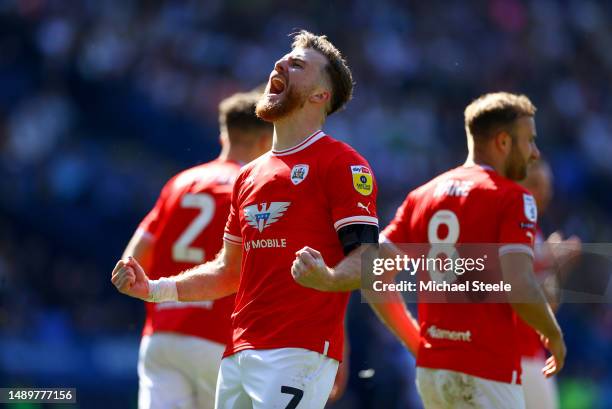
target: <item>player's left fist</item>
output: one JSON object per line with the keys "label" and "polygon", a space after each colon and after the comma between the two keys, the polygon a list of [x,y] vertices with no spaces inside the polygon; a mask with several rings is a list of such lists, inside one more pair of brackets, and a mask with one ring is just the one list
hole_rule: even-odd
{"label": "player's left fist", "polygon": [[320,252],[309,247],[305,247],[295,253],[296,257],[292,266],[291,273],[295,281],[302,286],[324,291],[328,289],[329,282],[331,281],[331,274],[322,257]]}

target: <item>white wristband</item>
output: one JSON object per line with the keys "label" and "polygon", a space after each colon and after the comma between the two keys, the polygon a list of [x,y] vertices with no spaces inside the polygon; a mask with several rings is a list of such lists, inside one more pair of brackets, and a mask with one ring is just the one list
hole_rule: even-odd
{"label": "white wristband", "polygon": [[153,302],[178,301],[178,293],[177,289],[176,282],[170,278],[166,277],[163,277],[158,280],[149,280],[149,297],[144,301]]}

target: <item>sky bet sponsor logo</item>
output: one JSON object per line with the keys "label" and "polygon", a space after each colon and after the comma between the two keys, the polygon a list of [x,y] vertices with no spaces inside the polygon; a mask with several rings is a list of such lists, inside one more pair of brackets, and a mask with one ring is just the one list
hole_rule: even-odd
{"label": "sky bet sponsor logo", "polygon": [[368,167],[360,165],[352,165],[350,167],[353,179],[353,185],[357,192],[365,196],[367,196],[371,194],[373,190],[373,182],[372,175]]}

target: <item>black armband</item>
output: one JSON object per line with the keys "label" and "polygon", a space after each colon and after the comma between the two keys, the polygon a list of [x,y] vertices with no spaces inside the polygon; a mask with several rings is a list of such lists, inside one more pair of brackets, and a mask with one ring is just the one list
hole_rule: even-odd
{"label": "black armband", "polygon": [[368,243],[369,244],[374,244],[378,247],[379,233],[378,228],[379,227],[367,224],[352,224],[338,229],[338,236],[343,248],[344,255],[347,255],[362,244]]}

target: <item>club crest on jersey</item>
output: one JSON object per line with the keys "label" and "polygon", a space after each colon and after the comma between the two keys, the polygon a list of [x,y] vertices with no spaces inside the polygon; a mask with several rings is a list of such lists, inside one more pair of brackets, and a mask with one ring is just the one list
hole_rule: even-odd
{"label": "club crest on jersey", "polygon": [[529,194],[523,194],[524,209],[524,213],[527,219],[531,222],[535,223],[537,220],[537,208],[534,197]]}
{"label": "club crest on jersey", "polygon": [[293,166],[290,177],[293,184],[296,185],[304,181],[308,174],[309,169],[309,165],[305,164],[300,164]]}
{"label": "club crest on jersey", "polygon": [[352,175],[353,185],[356,191],[365,196],[367,196],[371,194],[373,190],[373,180],[371,172],[368,167],[360,165],[352,165],[350,167]]}
{"label": "club crest on jersey", "polygon": [[255,204],[244,207],[244,215],[248,225],[256,229],[261,232],[275,222],[279,220],[281,216],[283,216],[290,204],[290,202],[271,202],[269,203]]}

